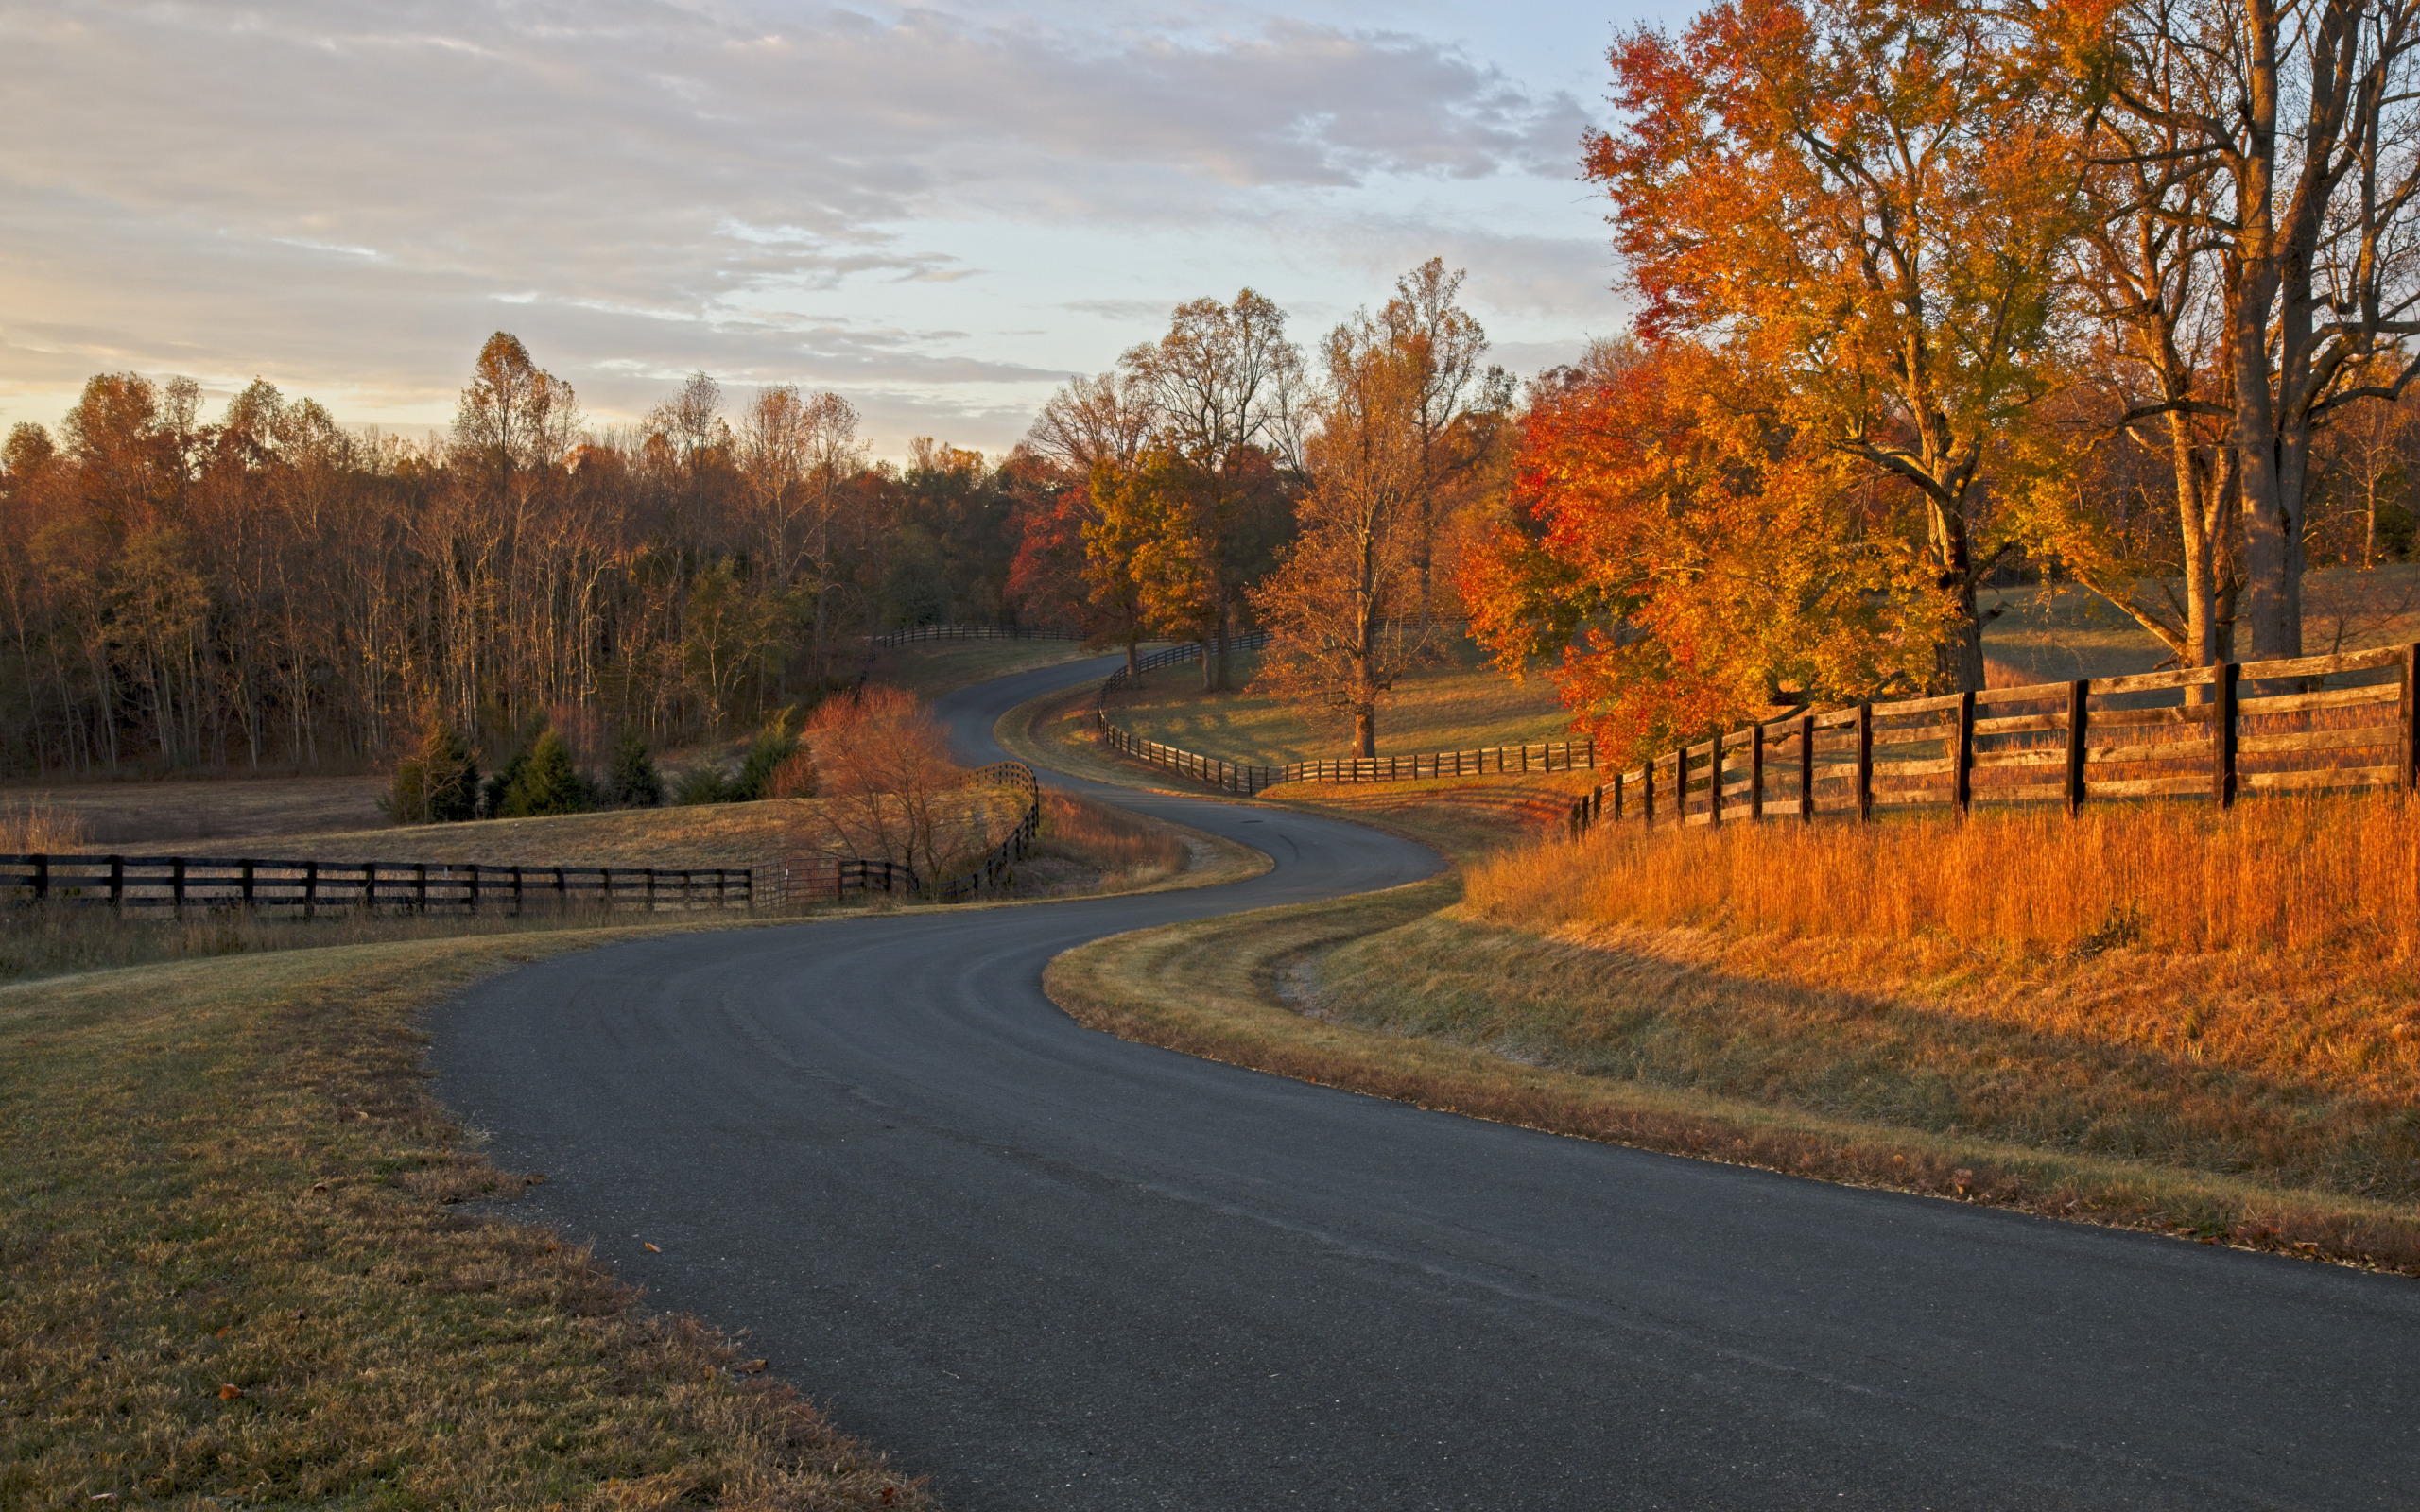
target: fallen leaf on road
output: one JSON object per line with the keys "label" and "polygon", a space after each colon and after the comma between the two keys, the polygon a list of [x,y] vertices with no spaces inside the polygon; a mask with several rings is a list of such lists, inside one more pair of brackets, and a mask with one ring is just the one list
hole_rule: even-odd
{"label": "fallen leaf on road", "polygon": [[651,1243],[646,1243],[644,1247],[650,1252],[654,1252],[661,1253],[659,1247]]}

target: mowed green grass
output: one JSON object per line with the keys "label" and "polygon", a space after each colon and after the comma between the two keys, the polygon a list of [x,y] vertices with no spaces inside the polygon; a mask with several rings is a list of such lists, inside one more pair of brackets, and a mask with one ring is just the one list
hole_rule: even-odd
{"label": "mowed green grass", "polygon": [[[1567,739],[1565,715],[1552,681],[1540,675],[1517,683],[1495,671],[1474,644],[1459,639],[1446,646],[1443,664],[1401,674],[1378,713],[1377,747],[1380,753],[1410,754]],[[1235,691],[1205,695],[1197,664],[1150,672],[1142,688],[1115,707],[1116,722],[1145,738],[1231,760],[1273,763],[1339,758],[1350,754],[1350,727],[1309,723],[1293,706],[1249,687],[1262,662],[1257,653],[1241,653],[1231,663]]]}
{"label": "mowed green grass", "polygon": [[0,1506],[33,1509],[160,1503],[187,1507],[885,1506],[927,1503],[925,1494],[693,1322],[650,1317],[580,1250],[490,1204],[535,1179],[492,1168],[424,1091],[418,1011],[484,973],[544,954],[643,933],[628,930],[354,946],[152,965],[0,988]]}

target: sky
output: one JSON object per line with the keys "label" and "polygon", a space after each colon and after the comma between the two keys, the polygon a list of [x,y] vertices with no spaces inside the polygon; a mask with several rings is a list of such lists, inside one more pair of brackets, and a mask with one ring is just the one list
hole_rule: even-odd
{"label": "sky", "polygon": [[914,435],[1005,453],[1055,386],[1164,331],[1174,304],[1252,286],[1279,302],[1305,346],[1430,255],[1468,271],[1463,297],[1516,374],[1565,361],[1626,323],[1599,202],[1576,177],[1582,131],[1606,122],[1603,53],[1619,31],[1641,21],[1677,26],[1690,8],[1665,0],[1306,0],[1114,7],[1052,0],[925,7],[735,0],[258,0],[246,4],[14,0],[0,9],[0,424],[56,421],[94,372],[192,375],[213,405],[258,376],[347,421],[416,435],[447,423],[480,343],[506,329],[575,389],[592,424],[631,422],[698,369],[738,404],[768,383],[837,390],[856,404],[876,455],[902,457]]}

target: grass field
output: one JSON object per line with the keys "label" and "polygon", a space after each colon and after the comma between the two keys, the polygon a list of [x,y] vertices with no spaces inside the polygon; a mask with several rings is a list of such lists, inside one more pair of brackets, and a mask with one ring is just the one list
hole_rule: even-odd
{"label": "grass field", "polygon": [[[2158,640],[2103,599],[2073,585],[1983,591],[1978,597],[1982,613],[1993,616],[1985,626],[1984,645],[1991,684],[2007,687],[2150,672],[2169,656]],[[2420,564],[2391,564],[2369,570],[2329,567],[2305,575],[2305,644],[2308,654],[2329,654],[2420,640]]]}
{"label": "grass field", "polygon": [[[1382,754],[1466,749],[1564,738],[1565,718],[1552,682],[1540,676],[1517,683],[1490,669],[1481,651],[1465,640],[1451,644],[1445,663],[1403,674],[1378,713],[1377,747]],[[1248,652],[1236,656],[1231,674],[1236,692],[1204,694],[1198,666],[1169,667],[1150,674],[1144,687],[1118,701],[1114,715],[1121,726],[1148,739],[1229,759],[1270,764],[1349,755],[1349,728],[1309,725],[1291,707],[1247,686],[1259,668],[1259,655]]]}
{"label": "grass field", "polygon": [[875,662],[869,679],[902,688],[926,700],[990,679],[1088,658],[1100,653],[1083,651],[1080,641],[1052,639],[1002,639],[915,644],[886,649]]}
{"label": "grass field", "polygon": [[626,929],[505,938],[393,943],[156,965],[0,988],[0,1119],[10,1133],[0,1173],[0,1504],[29,1509],[151,1503],[187,1507],[867,1507],[929,1504],[925,1493],[693,1321],[646,1316],[633,1295],[553,1234],[514,1224],[506,1199],[538,1177],[493,1170],[423,1090],[418,1010],[481,975],[541,955],[644,933]]}

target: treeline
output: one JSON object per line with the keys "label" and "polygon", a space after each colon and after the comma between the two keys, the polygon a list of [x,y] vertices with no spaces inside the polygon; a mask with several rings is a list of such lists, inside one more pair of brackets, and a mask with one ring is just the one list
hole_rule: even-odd
{"label": "treeline", "polygon": [[450,434],[420,443],[340,428],[321,406],[256,383],[207,418],[193,381],[97,375],[58,430],[16,425],[0,460],[0,774],[68,777],[157,768],[347,769],[416,752],[428,731],[450,730],[501,759],[538,720],[588,735],[600,758],[620,730],[661,746],[749,730],[857,673],[866,631],[915,623],[1013,617],[1006,596],[1017,499],[1042,490],[1020,458],[994,466],[976,454],[919,440],[908,467],[868,463],[854,410],[838,396],[773,387],[735,407],[700,374],[633,428],[586,428],[570,387],[539,368],[517,339],[499,333],[480,350]]}

